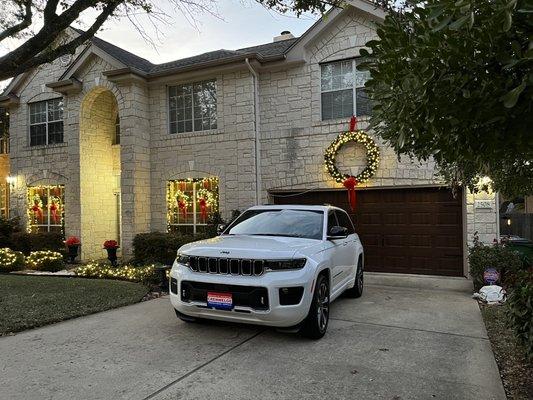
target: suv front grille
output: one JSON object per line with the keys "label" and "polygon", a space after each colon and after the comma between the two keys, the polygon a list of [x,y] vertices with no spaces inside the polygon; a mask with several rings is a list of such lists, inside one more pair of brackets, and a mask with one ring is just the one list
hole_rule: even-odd
{"label": "suv front grille", "polygon": [[250,259],[240,259],[218,258],[211,257],[191,256],[189,259],[189,265],[190,269],[196,272],[216,274],[242,275],[245,276],[259,276],[264,274],[266,260]]}

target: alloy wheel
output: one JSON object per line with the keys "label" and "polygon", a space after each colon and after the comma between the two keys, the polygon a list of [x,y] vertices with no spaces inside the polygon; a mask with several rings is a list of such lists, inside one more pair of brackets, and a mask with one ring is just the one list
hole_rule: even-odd
{"label": "alloy wheel", "polygon": [[318,289],[317,302],[317,314],[318,324],[321,331],[325,331],[327,327],[328,323],[329,315],[329,291],[327,283],[324,281],[322,281]]}

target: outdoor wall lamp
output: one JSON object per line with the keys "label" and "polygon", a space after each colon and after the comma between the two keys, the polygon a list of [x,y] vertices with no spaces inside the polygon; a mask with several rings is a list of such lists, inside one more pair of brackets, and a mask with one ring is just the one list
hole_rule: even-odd
{"label": "outdoor wall lamp", "polygon": [[16,181],[16,177],[10,175],[6,177],[6,180],[10,186],[11,189],[13,189],[15,185]]}
{"label": "outdoor wall lamp", "polygon": [[511,224],[511,220],[509,217],[507,220],[507,225],[510,226]]}

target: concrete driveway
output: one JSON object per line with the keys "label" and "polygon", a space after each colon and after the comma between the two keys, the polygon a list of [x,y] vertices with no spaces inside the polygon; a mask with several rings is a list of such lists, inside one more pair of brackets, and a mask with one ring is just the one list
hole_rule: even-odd
{"label": "concrete driveway", "polygon": [[262,328],[217,323],[207,324],[186,324],[176,319],[167,299],[163,298],[61,323],[0,339],[0,399],[311,399],[506,399],[478,306],[470,297],[466,279],[415,278],[368,274],[365,295],[360,299],[342,299],[332,304],[332,317],[327,335],[321,341],[312,341]]}

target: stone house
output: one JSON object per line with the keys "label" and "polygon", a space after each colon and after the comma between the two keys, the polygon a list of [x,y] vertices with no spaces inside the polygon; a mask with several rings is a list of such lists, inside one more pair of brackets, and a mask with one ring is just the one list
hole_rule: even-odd
{"label": "stone house", "polygon": [[[331,203],[349,210],[364,243],[367,270],[466,276],[466,247],[476,230],[483,241],[492,242],[499,232],[494,193],[471,194],[464,190],[454,196],[436,175],[433,163],[398,159],[392,150],[368,132],[378,146],[380,158],[376,171],[368,181],[357,185],[357,207],[352,211],[344,186],[336,182],[324,168],[324,151],[339,134],[348,130],[350,116],[357,115],[359,128],[364,130],[372,107],[363,90],[367,74],[357,70],[360,49],[375,36],[375,22],[384,19],[384,13],[362,0],[353,0],[345,9],[334,9],[297,39],[286,31],[267,44],[235,50],[221,50],[157,65],[95,37],[74,54],[16,77],[0,99],[0,107],[8,107],[11,115],[11,215],[21,215],[31,231],[59,231],[82,238],[82,258],[103,257],[102,242],[107,239],[119,239],[124,256],[131,254],[132,238],[139,232],[176,230],[186,232],[200,232],[213,212],[219,211],[224,218],[257,203]],[[358,175],[367,163],[364,147],[348,142],[339,151],[335,164],[342,173]]]}

